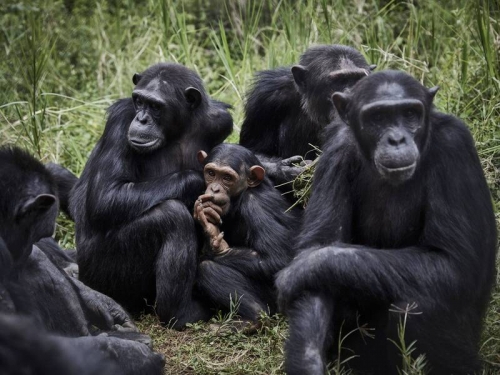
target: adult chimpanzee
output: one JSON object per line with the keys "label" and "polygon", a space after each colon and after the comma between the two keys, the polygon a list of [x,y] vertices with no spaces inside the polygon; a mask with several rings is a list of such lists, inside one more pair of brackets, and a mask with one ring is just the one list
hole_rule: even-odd
{"label": "adult chimpanzee", "polygon": [[232,129],[232,119],[224,103],[213,101],[205,92],[202,81],[197,74],[181,65],[161,63],[151,67],[141,74],[134,75],[133,81],[136,85],[131,98],[120,100],[111,107],[104,133],[94,149],[79,180],[71,192],[70,209],[76,223],[77,256],[81,280],[88,285],[112,297],[134,312],[145,307],[145,299],[153,306],[162,321],[179,328],[186,323],[204,318],[206,312],[192,295],[197,265],[197,241],[194,221],[190,212],[193,203],[205,186],[196,155],[200,149],[210,149],[222,142]]}
{"label": "adult chimpanzee", "polygon": [[496,232],[490,195],[471,136],[466,126],[458,118],[438,112],[431,103],[438,88],[427,89],[406,73],[386,70],[369,76],[354,86],[351,94],[335,93],[332,99],[345,123],[339,121],[327,143],[315,174],[313,189],[298,242],[301,252],[277,278],[280,305],[285,308],[290,318],[290,336],[286,349],[286,367],[289,374],[320,374],[324,372],[327,349],[333,342],[337,348],[339,337],[366,323],[376,331],[374,340],[357,333],[348,336],[341,346],[353,350],[359,357],[348,363],[369,373],[394,374],[400,358],[395,345],[386,339],[396,339],[397,322],[402,318],[396,312],[410,309],[404,338],[408,344],[416,340],[415,356],[424,352],[431,374],[469,374],[479,369],[478,348],[482,318],[486,308],[495,272]]}
{"label": "adult chimpanzee", "polygon": [[284,183],[294,178],[301,169],[292,165],[303,157],[312,160],[316,157],[314,146],[321,147],[323,130],[334,118],[335,111],[331,98],[333,93],[345,91],[351,87],[361,78],[367,76],[376,66],[370,66],[358,51],[350,47],[339,45],[319,45],[310,48],[301,56],[299,65],[288,68],[280,68],[259,72],[253,88],[249,93],[245,108],[245,116],[240,135],[240,144],[255,152],[275,183]]}
{"label": "adult chimpanzee", "polygon": [[[52,367],[55,374],[64,362],[59,356],[67,359],[70,353],[99,353],[119,364],[120,373],[162,373],[163,359],[142,343],[130,340],[149,342],[149,337],[136,333],[137,329],[124,310],[110,298],[87,287],[77,280],[68,276],[57,264],[52,262],[50,256],[54,255],[54,249],[46,246],[49,242],[35,242],[53,233],[58,206],[56,185],[50,174],[43,165],[28,154],[16,148],[0,148],[0,155],[0,235],[2,239],[0,243],[0,314],[24,315],[31,318],[36,329],[31,337],[28,328],[18,329],[16,324],[8,329],[4,327],[0,330],[0,358],[4,356],[10,358],[5,364],[9,366],[25,354],[35,362],[25,366],[36,365],[40,353],[27,348],[27,352],[22,352],[27,345],[45,342],[47,351],[47,372]],[[90,336],[101,332],[109,329],[109,335],[119,337]],[[0,325],[11,325],[0,318]],[[61,334],[68,337],[64,339],[53,334]],[[75,367],[68,365],[68,373]],[[65,353],[60,350],[65,347],[69,347]],[[11,358],[11,352],[18,355]],[[51,335],[46,334],[45,330],[50,331]]]}
{"label": "adult chimpanzee", "polygon": [[199,265],[197,284],[202,293],[215,305],[229,309],[231,301],[240,301],[239,312],[242,319],[256,321],[261,311],[275,310],[274,274],[289,263],[291,259],[289,238],[297,222],[294,212],[286,212],[288,204],[265,175],[262,165],[252,152],[239,145],[223,144],[214,148],[208,156],[203,150],[198,153],[199,161],[204,165],[204,174],[206,185],[206,192],[198,198],[194,208],[194,217],[202,226],[209,242],[205,257]]}

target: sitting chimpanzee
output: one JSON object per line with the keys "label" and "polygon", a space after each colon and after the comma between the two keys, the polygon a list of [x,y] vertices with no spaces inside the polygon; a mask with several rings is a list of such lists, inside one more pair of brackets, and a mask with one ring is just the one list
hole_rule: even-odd
{"label": "sitting chimpanzee", "polygon": [[356,50],[350,47],[339,45],[319,45],[310,48],[300,57],[300,65],[258,72],[253,88],[248,95],[245,110],[245,119],[241,127],[240,144],[252,150],[259,158],[269,175],[277,185],[291,180],[303,169],[292,165],[303,158],[312,159],[316,157],[315,147],[321,147],[323,143],[323,129],[335,118],[335,109],[331,100],[332,93],[348,90],[361,78],[367,76],[376,65],[369,66],[363,56]]}
{"label": "sitting chimpanzee", "polygon": [[289,239],[298,221],[294,212],[286,212],[288,204],[265,175],[262,165],[252,152],[239,145],[223,144],[216,147],[208,155],[202,150],[198,155],[200,161],[204,166],[204,174],[206,185],[206,192],[198,198],[194,208],[194,217],[202,225],[208,241],[204,257],[199,266],[197,284],[202,293],[216,306],[229,309],[231,301],[239,301],[239,315],[246,320],[256,321],[261,311],[274,312],[275,306],[274,275],[289,263],[291,256]]}
{"label": "sitting chimpanzee", "polygon": [[104,133],[92,153],[80,178],[70,194],[70,210],[76,224],[77,257],[80,279],[89,286],[110,296],[134,312],[143,309],[146,305],[153,306],[162,321],[180,329],[188,322],[205,318],[207,313],[192,293],[197,266],[197,239],[194,220],[190,212],[196,198],[205,187],[196,154],[201,149],[210,150],[225,139],[232,129],[232,119],[225,104],[213,100],[206,94],[200,76],[181,65],[161,63],[151,67],[141,74],[134,75],[133,81],[136,85],[130,99],[123,99],[111,106]]}
{"label": "sitting chimpanzee", "polygon": [[[150,350],[144,343],[150,341],[149,337],[139,334],[126,312],[113,300],[87,287],[77,280],[68,276],[64,270],[51,261],[51,256],[59,254],[60,248],[54,253],[53,244],[46,246],[49,242],[35,242],[53,234],[58,207],[56,184],[44,166],[28,154],[16,148],[0,148],[0,236],[5,241],[0,241],[0,313],[29,316],[37,330],[31,335],[28,328],[22,329],[22,322],[17,325],[15,317],[9,323],[2,319],[0,323],[13,327],[0,329],[0,357],[7,356],[14,362],[26,354],[26,360],[37,361],[39,348],[28,349],[26,345],[45,342],[47,350],[47,373],[57,373],[60,363],[58,356],[68,357],[70,353],[98,353],[118,364],[120,373],[135,374],[154,374],[162,372],[163,358]],[[101,334],[102,330],[109,332],[95,338],[92,334]],[[18,355],[11,358],[5,350]],[[65,355],[60,349],[65,347],[69,348]],[[58,334],[68,337],[63,339],[54,334]],[[69,365],[67,373],[75,367]],[[27,367],[37,363],[25,363]],[[50,337],[44,331],[50,331]]]}
{"label": "sitting chimpanzee", "polygon": [[343,120],[335,124],[336,130],[328,140],[314,177],[314,185],[297,246],[301,251],[291,264],[278,275],[279,302],[290,318],[290,336],[286,348],[286,367],[289,374],[324,374],[327,353],[332,344],[337,348],[338,340],[357,327],[374,328],[374,339],[361,335],[366,329],[350,334],[342,343],[342,347],[353,350],[357,357],[348,363],[368,373],[396,374],[401,358],[393,340],[397,340],[397,323],[402,319],[401,312],[408,311],[405,333],[406,345],[416,341],[414,355],[424,354],[431,374],[469,374],[479,370],[478,349],[482,320],[489,298],[495,272],[496,231],[491,199],[472,137],[466,126],[458,118],[438,112],[432,104],[437,88],[427,89],[409,75],[394,71],[383,71],[367,77],[354,86],[351,94],[334,93],[333,100]]}

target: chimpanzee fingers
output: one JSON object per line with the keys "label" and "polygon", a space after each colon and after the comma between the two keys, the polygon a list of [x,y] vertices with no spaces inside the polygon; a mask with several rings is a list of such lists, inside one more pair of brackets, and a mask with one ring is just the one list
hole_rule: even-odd
{"label": "chimpanzee fingers", "polygon": [[282,160],[281,163],[282,166],[293,166],[293,164],[297,164],[303,161],[303,157],[299,155],[296,155]]}
{"label": "chimpanzee fingers", "polygon": [[305,166],[294,166],[292,167],[282,167],[281,170],[282,174],[285,176],[287,180],[291,180],[295,178],[301,173],[305,170]]}
{"label": "chimpanzee fingers", "polygon": [[298,164],[301,166],[307,166],[313,163],[313,160],[305,159],[307,160],[303,160]]}
{"label": "chimpanzee fingers", "polygon": [[200,203],[198,203],[197,207],[196,205],[197,218],[198,222],[202,225],[203,229],[204,227],[205,229],[208,224],[208,222],[204,212],[204,208],[202,204]]}
{"label": "chimpanzee fingers", "polygon": [[211,201],[207,201],[202,204],[204,208],[205,207],[210,207],[216,211],[219,215],[222,213],[222,207],[216,204]]}
{"label": "chimpanzee fingers", "polygon": [[215,249],[219,249],[222,241],[224,237],[224,232],[222,232],[214,238],[212,240],[212,247],[215,251]]}
{"label": "chimpanzee fingers", "polygon": [[113,318],[113,327],[117,325],[121,327],[121,330],[125,330],[133,332],[137,332],[139,331],[137,327],[128,314],[122,309],[120,305],[116,304],[113,300],[114,305],[110,307],[110,313]]}
{"label": "chimpanzee fingers", "polygon": [[211,207],[206,207],[203,209],[203,213],[205,216],[207,221],[215,225],[220,225],[221,221],[221,218],[219,214]]}
{"label": "chimpanzee fingers", "polygon": [[204,202],[208,201],[212,201],[214,197],[214,194],[210,194],[206,193],[207,194],[200,195],[198,198],[199,201]]}

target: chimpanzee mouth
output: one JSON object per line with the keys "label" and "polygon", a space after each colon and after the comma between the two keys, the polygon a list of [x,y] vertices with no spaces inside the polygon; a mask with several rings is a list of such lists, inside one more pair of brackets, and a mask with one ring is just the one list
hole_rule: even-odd
{"label": "chimpanzee mouth", "polygon": [[376,161],[375,162],[376,168],[381,176],[385,178],[397,181],[403,181],[408,179],[412,177],[417,165],[417,161],[415,161],[411,164],[399,167],[389,167],[382,164]]}
{"label": "chimpanzee mouth", "polygon": [[138,139],[129,138],[129,142],[131,146],[137,149],[148,149],[155,146],[159,141],[159,139],[150,140]]}

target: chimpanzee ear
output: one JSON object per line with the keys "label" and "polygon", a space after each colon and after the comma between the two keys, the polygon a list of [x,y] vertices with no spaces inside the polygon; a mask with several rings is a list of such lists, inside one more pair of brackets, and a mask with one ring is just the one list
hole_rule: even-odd
{"label": "chimpanzee ear", "polygon": [[255,165],[250,168],[250,175],[248,179],[247,178],[248,186],[249,187],[255,187],[259,185],[264,179],[265,175],[265,170],[262,166]]}
{"label": "chimpanzee ear", "polygon": [[197,108],[201,102],[202,97],[201,92],[197,89],[193,87],[188,87],[185,91],[184,93],[187,101],[190,105],[190,108],[193,109]]}
{"label": "chimpanzee ear", "polygon": [[335,92],[332,97],[333,102],[342,120],[347,123],[347,107],[349,103],[350,99],[350,95],[340,92]]}
{"label": "chimpanzee ear", "polygon": [[299,90],[305,90],[307,85],[307,70],[304,66],[300,65],[294,65],[296,66],[292,66],[291,71],[295,82],[299,88]]}
{"label": "chimpanzee ear", "polygon": [[199,150],[197,154],[197,158],[200,164],[204,165],[207,157],[208,156],[206,152],[202,150]]}
{"label": "chimpanzee ear", "polygon": [[369,65],[369,69],[370,71],[374,71],[377,67],[377,65],[375,64],[371,64],[373,65]]}
{"label": "chimpanzee ear", "polygon": [[432,99],[434,99],[434,98],[436,94],[440,88],[439,86],[435,86],[433,87],[429,89],[428,88],[428,92]]}
{"label": "chimpanzee ear", "polygon": [[31,198],[26,201],[16,210],[15,219],[20,220],[29,216],[38,215],[42,214],[50,209],[53,205],[57,203],[57,200],[55,196],[50,194],[41,194],[33,198]]}
{"label": "chimpanzee ear", "polygon": [[135,86],[136,85],[137,85],[142,77],[143,76],[138,73],[135,73],[133,76],[132,80]]}

